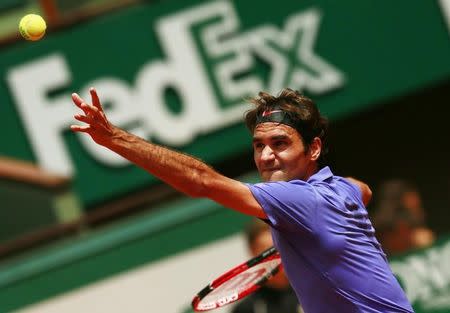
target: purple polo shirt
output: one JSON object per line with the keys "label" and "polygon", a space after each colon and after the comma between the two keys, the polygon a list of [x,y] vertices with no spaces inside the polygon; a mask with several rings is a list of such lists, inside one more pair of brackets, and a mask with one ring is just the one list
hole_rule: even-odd
{"label": "purple polo shirt", "polygon": [[374,231],[362,200],[359,188],[342,177],[334,176],[329,168],[325,167],[305,181],[297,180],[286,182],[268,182],[248,185],[255,198],[261,205],[268,217],[275,246],[281,255],[282,262],[290,282],[306,313],[394,312],[413,312],[412,308],[389,266],[386,257],[374,235]]}

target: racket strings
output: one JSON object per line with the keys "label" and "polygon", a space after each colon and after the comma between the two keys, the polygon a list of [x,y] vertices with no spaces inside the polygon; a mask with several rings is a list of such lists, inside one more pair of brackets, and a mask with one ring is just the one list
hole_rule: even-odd
{"label": "racket strings", "polygon": [[221,306],[235,301],[241,298],[241,294],[251,289],[256,289],[267,280],[278,270],[280,263],[280,259],[270,259],[262,262],[251,267],[220,285],[215,288],[199,302],[199,306],[205,308]]}

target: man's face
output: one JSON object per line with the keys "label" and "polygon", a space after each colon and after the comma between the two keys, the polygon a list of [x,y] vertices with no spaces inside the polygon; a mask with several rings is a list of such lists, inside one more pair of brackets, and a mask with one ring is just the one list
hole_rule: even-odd
{"label": "man's face", "polygon": [[253,138],[254,160],[260,175],[263,181],[287,181],[295,179],[299,179],[306,180],[313,174],[316,168],[316,162],[311,156],[311,151],[307,152],[300,135],[295,129],[287,125],[271,122],[265,122],[257,125],[254,131]]}

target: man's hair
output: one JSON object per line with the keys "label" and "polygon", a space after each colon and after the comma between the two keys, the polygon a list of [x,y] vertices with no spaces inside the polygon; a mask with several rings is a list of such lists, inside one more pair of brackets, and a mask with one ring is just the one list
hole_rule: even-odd
{"label": "man's hair", "polygon": [[253,244],[256,238],[261,234],[265,232],[270,231],[270,229],[269,225],[262,221],[262,220],[254,218],[250,223],[248,223],[244,231],[245,237],[248,245],[250,248]]}
{"label": "man's hair", "polygon": [[258,118],[263,112],[273,110],[274,108],[279,109],[289,115],[289,119],[299,126],[295,128],[301,136],[307,152],[311,144],[315,137],[321,138],[322,148],[318,163],[319,167],[325,166],[325,156],[328,151],[328,144],[327,140],[328,130],[328,121],[325,117],[321,115],[315,103],[309,98],[296,91],[289,88],[284,88],[276,97],[266,92],[261,92],[255,97],[248,101],[256,106],[245,113],[245,121],[248,129],[253,133],[257,124]]}

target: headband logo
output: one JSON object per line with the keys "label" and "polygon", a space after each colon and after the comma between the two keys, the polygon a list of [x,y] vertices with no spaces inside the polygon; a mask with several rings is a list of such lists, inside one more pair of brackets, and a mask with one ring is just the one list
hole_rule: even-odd
{"label": "headband logo", "polygon": [[262,117],[265,117],[270,115],[274,113],[281,112],[283,111],[281,110],[277,110],[269,111],[267,110],[262,113]]}

